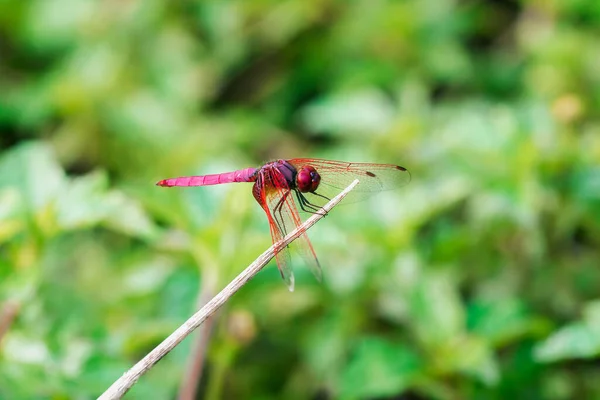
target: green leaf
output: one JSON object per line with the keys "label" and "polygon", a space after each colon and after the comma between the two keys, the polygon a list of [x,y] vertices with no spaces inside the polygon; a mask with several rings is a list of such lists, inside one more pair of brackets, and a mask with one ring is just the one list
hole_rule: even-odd
{"label": "green leaf", "polygon": [[93,225],[107,216],[110,210],[107,198],[107,193],[108,181],[106,175],[100,172],[97,172],[73,179],[61,194],[57,206],[57,221],[60,227],[64,229],[75,229]]}
{"label": "green leaf", "polygon": [[465,311],[460,299],[456,285],[448,274],[440,273],[425,274],[412,293],[410,306],[416,335],[425,346],[433,350],[439,346],[443,346],[450,340],[464,332],[466,327]]}
{"label": "green leaf", "polygon": [[441,367],[443,372],[451,373],[456,372],[462,372],[474,377],[486,385],[495,385],[499,380],[500,376],[500,372],[498,364],[488,343],[482,339],[471,335],[467,335],[447,344],[444,349],[435,354],[434,357]]}
{"label": "green leaf", "polygon": [[95,172],[90,174],[77,178],[68,183],[65,190],[61,193],[57,206],[57,221],[61,229],[79,229],[103,223],[110,228],[128,235],[150,237],[156,233],[154,224],[150,220],[145,211],[137,201],[116,190],[108,190],[108,180],[106,174],[102,172]]}
{"label": "green leaf", "polygon": [[24,222],[21,217],[22,207],[22,200],[19,192],[13,188],[8,188],[0,191],[0,243],[9,240],[24,228]]}
{"label": "green leaf", "polygon": [[129,235],[142,237],[150,239],[157,234],[156,228],[139,202],[126,196],[122,193],[117,191],[112,191],[107,199],[109,211],[105,221],[108,227]]}
{"label": "green leaf", "polygon": [[418,356],[410,349],[405,346],[377,337],[370,337],[364,339],[358,346],[343,373],[341,380],[341,398],[361,398],[399,395],[413,383],[421,368],[421,362]]}
{"label": "green leaf", "polygon": [[565,360],[595,358],[600,354],[600,301],[595,301],[588,304],[584,311],[584,320],[571,323],[559,329],[535,347],[534,354],[537,361],[542,362],[553,362]]}
{"label": "green leaf", "polygon": [[379,91],[369,89],[354,92],[339,94],[319,101],[306,107],[303,112],[303,119],[312,131],[331,131],[346,134],[350,132],[362,133],[366,131],[373,132],[382,132],[389,128],[393,120],[394,110],[389,100]]}
{"label": "green leaf", "polygon": [[514,298],[507,298],[505,299],[483,300],[472,303],[468,309],[468,322],[469,330],[491,342],[497,345],[501,345],[509,342],[525,334],[531,330],[534,321],[527,313],[521,300]]}
{"label": "green leaf", "polygon": [[39,142],[30,142],[21,145],[7,153],[0,160],[0,187],[13,187],[20,191],[28,211],[35,214],[54,200],[65,183],[65,175],[52,150],[49,146]]}

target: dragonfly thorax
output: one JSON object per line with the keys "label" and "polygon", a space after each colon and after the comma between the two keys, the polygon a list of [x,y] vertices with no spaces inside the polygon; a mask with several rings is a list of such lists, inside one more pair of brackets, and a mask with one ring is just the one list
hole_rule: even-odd
{"label": "dragonfly thorax", "polygon": [[[302,193],[313,193],[319,186],[321,178],[317,171],[314,167],[307,165],[297,168],[285,160],[279,160],[266,165],[264,168],[276,168],[280,174],[279,176],[287,182],[288,187],[295,189]],[[276,182],[272,183],[277,186]]]}

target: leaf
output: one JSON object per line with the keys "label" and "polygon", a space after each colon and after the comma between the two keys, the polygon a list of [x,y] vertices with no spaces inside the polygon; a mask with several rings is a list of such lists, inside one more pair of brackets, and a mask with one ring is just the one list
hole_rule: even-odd
{"label": "leaf", "polygon": [[498,364],[495,359],[492,350],[486,341],[473,335],[466,335],[446,344],[444,348],[437,352],[434,356],[444,372],[452,373],[457,371],[465,373],[476,378],[481,382],[487,385],[495,385],[499,380],[500,374]]}
{"label": "leaf", "polygon": [[427,347],[433,350],[439,346],[443,346],[450,340],[464,332],[466,327],[465,310],[460,300],[457,288],[451,277],[442,273],[432,273],[422,277],[411,296],[411,314],[414,320],[414,328],[419,339]]}
{"label": "leaf", "polygon": [[107,199],[107,202],[110,210],[105,220],[106,225],[111,228],[129,235],[143,237],[148,239],[157,234],[156,228],[139,202],[126,196],[122,193],[117,191],[111,191]]}
{"label": "leaf", "polygon": [[323,383],[335,379],[346,356],[348,331],[356,322],[351,319],[347,314],[339,311],[321,319],[319,324],[313,326],[301,337],[304,340],[305,356],[304,362],[309,365],[313,372]]}
{"label": "leaf", "polygon": [[57,221],[60,227],[64,229],[75,229],[93,225],[107,216],[110,210],[106,194],[108,183],[106,174],[99,172],[95,172],[84,176],[73,179],[61,194],[57,206]]}
{"label": "leaf", "polygon": [[421,370],[421,360],[413,351],[406,347],[378,337],[370,337],[364,339],[358,346],[350,362],[343,372],[341,380],[341,398],[361,398],[399,395],[411,385]]}
{"label": "leaf", "polygon": [[30,142],[21,145],[4,155],[0,161],[0,187],[15,187],[21,194],[28,211],[32,213],[37,212],[54,200],[65,183],[66,178],[51,149],[48,145],[38,142]]}
{"label": "leaf", "polygon": [[60,195],[57,204],[57,221],[60,228],[65,229],[79,229],[100,224],[105,224],[110,228],[129,235],[150,237],[156,233],[154,224],[150,220],[145,211],[138,202],[117,190],[109,190],[108,178],[104,172],[94,172],[87,175],[73,179],[66,186]]}
{"label": "leaf", "polygon": [[26,32],[28,39],[35,48],[56,46],[60,44],[64,44],[69,43],[77,38],[77,31],[79,27],[83,25],[88,18],[92,18],[93,6],[92,2],[73,0],[58,0],[53,2],[39,1],[30,2],[27,11],[27,19],[26,23],[28,28]]}
{"label": "leaf", "polygon": [[497,345],[507,343],[525,334],[531,330],[533,322],[532,317],[528,315],[521,300],[514,298],[508,298],[506,299],[495,299],[495,301],[487,301],[483,300],[471,303],[468,309],[468,322],[469,330],[491,342]]}
{"label": "leaf", "polygon": [[19,192],[11,187],[0,191],[0,243],[4,242],[10,239],[24,228],[24,222],[21,217],[21,213],[23,209],[21,196]]}
{"label": "leaf", "polygon": [[535,347],[534,352],[535,359],[540,362],[553,362],[565,360],[595,358],[600,354],[600,301],[595,301],[588,304],[584,311],[584,320],[571,323],[559,329]]}
{"label": "leaf", "polygon": [[302,116],[311,131],[319,132],[324,131],[333,131],[337,133],[360,132],[383,132],[390,127],[393,120],[394,112],[393,105],[381,92],[371,89],[351,93],[339,94],[319,101],[310,105],[302,111]]}

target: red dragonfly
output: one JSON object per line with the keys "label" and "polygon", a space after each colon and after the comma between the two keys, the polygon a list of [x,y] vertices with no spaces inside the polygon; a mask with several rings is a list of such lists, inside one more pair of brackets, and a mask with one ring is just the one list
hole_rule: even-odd
{"label": "red dragonfly", "polygon": [[[357,178],[361,183],[346,196],[345,202],[357,201],[378,192],[397,188],[410,182],[410,173],[403,167],[391,164],[358,163],[315,159],[289,159],[269,162],[258,168],[249,168],[226,173],[165,179],[157,182],[158,186],[168,187],[179,186],[203,186],[237,182],[254,182],[252,195],[267,214],[273,243],[277,243],[290,232],[302,223],[299,210],[309,213],[317,213],[321,207]],[[310,241],[305,233],[300,236],[296,242],[301,254],[317,279],[321,279],[321,267]],[[291,292],[294,287],[294,278],[290,265],[288,248],[276,249],[276,260],[281,275]]]}

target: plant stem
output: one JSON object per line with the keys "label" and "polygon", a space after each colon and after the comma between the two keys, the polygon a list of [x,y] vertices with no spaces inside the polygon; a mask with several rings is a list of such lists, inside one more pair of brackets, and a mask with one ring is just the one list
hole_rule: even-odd
{"label": "plant stem", "polygon": [[20,305],[15,301],[7,301],[4,306],[0,314],[0,343],[2,340],[3,336],[7,333],[11,326],[19,311]]}
{"label": "plant stem", "polygon": [[[178,400],[194,400],[202,377],[207,350],[216,316],[214,314],[206,320],[199,329],[194,338],[192,345],[192,351],[188,360],[188,364],[185,375],[180,388],[178,396]],[[214,294],[213,288],[215,280],[207,277],[203,281],[200,294],[198,298],[198,308],[207,303]]]}

